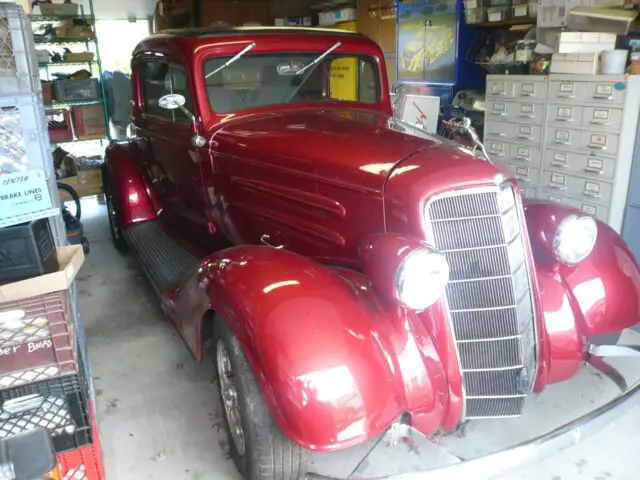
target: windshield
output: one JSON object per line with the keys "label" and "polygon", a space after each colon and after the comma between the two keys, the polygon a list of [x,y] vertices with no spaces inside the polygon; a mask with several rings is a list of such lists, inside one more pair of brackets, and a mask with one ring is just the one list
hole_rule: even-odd
{"label": "windshield", "polygon": [[338,55],[330,52],[318,61],[323,52],[293,53],[250,54],[248,52],[229,64],[232,57],[212,57],[205,62],[204,73],[209,101],[212,110],[217,113],[230,113],[265,106],[312,102],[340,101],[373,104],[380,100],[380,81],[376,62],[371,57],[352,55]]}

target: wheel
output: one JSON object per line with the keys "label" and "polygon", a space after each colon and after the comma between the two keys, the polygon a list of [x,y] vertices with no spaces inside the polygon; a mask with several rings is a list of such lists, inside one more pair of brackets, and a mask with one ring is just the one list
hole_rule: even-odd
{"label": "wheel", "polygon": [[238,470],[248,480],[305,479],[309,462],[310,452],[288,439],[274,422],[257,383],[255,376],[242,351],[237,339],[223,319],[217,316],[214,324],[215,357],[217,368],[220,401],[223,408],[226,428],[229,438],[230,453]]}
{"label": "wheel", "polygon": [[81,240],[81,243],[83,248],[83,252],[85,255],[89,253],[90,251],[90,246],[89,242],[87,238],[83,236]]}
{"label": "wheel", "polygon": [[116,249],[122,252],[127,252],[129,248],[121,230],[118,226],[118,221],[117,212],[113,198],[115,191],[112,183],[109,177],[103,173],[104,183],[104,193],[108,216],[112,241]]}
{"label": "wheel", "polygon": [[70,195],[72,200],[74,203],[76,208],[74,217],[79,221],[81,218],[81,205],[80,198],[75,189],[69,185],[57,181],[57,188],[66,192]]}

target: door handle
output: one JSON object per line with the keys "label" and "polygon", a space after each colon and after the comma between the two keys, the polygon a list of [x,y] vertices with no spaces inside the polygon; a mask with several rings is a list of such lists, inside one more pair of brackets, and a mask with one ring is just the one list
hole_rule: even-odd
{"label": "door handle", "polygon": [[282,244],[277,245],[277,244],[272,243],[271,235],[265,234],[263,234],[260,238],[262,244],[269,247],[276,249],[284,249],[284,245]]}

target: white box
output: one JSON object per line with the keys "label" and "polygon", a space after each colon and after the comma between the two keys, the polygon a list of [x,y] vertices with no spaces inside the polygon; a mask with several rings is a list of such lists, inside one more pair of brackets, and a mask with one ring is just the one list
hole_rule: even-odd
{"label": "white box", "polygon": [[599,66],[599,53],[553,53],[550,69],[550,73],[592,74],[597,74]]}
{"label": "white box", "polygon": [[277,26],[285,26],[285,18],[275,18],[274,21],[274,25]]}
{"label": "white box", "polygon": [[311,16],[307,16],[302,18],[303,22],[302,21],[303,26],[312,26],[312,18]]}
{"label": "white box", "polygon": [[320,12],[318,15],[319,21],[319,25],[322,26],[332,26],[336,24],[335,12],[331,11],[332,12]]}
{"label": "white box", "polygon": [[356,20],[357,16],[357,12],[355,8],[344,8],[334,12],[335,20],[336,23],[341,22],[352,21]]}
{"label": "white box", "polygon": [[613,33],[595,32],[561,32],[560,36],[558,49],[559,53],[601,53],[601,52],[615,49],[617,36]]}

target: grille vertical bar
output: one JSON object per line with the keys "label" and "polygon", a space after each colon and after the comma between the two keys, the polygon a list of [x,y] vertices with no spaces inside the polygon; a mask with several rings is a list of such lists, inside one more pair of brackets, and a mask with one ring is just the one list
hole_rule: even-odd
{"label": "grille vertical bar", "polygon": [[516,198],[512,186],[475,188],[458,191],[429,199],[425,211],[430,240],[447,258],[451,272],[445,295],[456,343],[464,384],[466,419],[521,415],[525,397],[531,390],[536,370],[537,352],[530,274],[526,260],[524,239],[521,232]]}

